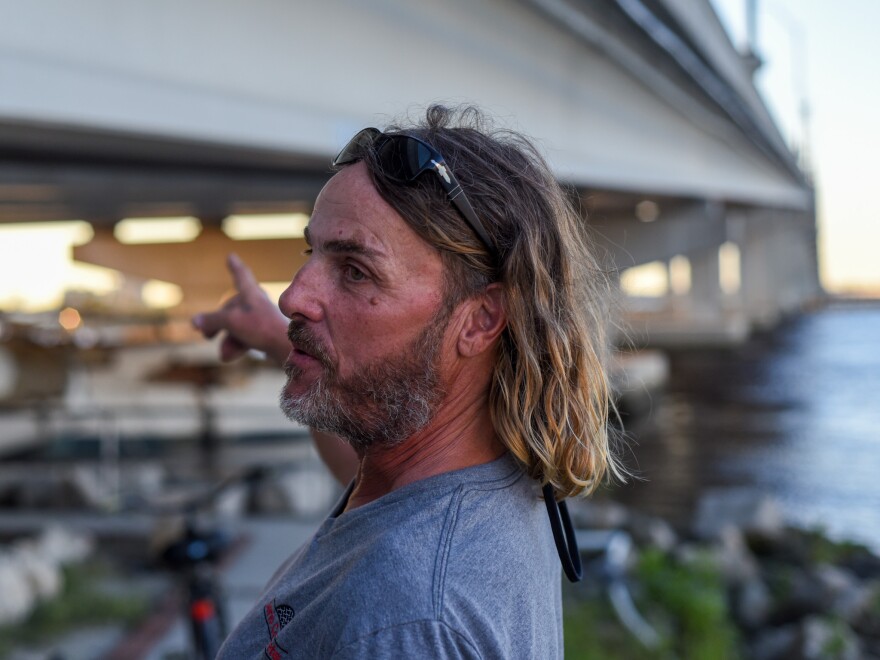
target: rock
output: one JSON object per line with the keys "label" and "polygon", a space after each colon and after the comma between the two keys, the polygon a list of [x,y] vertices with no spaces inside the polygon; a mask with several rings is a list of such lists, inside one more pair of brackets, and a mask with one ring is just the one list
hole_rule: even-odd
{"label": "rock", "polygon": [[29,584],[35,599],[40,600],[47,600],[57,595],[61,590],[63,582],[59,565],[40,551],[39,544],[35,541],[28,540],[17,544],[9,555],[16,568]]}
{"label": "rock", "polygon": [[615,529],[628,526],[630,522],[630,512],[624,505],[610,500],[584,500],[570,499],[567,504],[574,526],[583,529]]}
{"label": "rock", "polygon": [[741,532],[736,528],[728,526],[711,545],[693,543],[689,542],[679,544],[672,553],[682,564],[691,564],[708,561],[719,570],[728,585],[734,587],[748,580],[756,578],[760,573],[758,565],[744,541]]}
{"label": "rock", "polygon": [[765,572],[765,578],[773,593],[778,596],[769,620],[775,625],[798,622],[807,616],[824,613],[830,604],[827,600],[825,591],[817,579],[811,572],[794,567],[778,567]]}
{"label": "rock", "polygon": [[880,638],[867,639],[863,638],[862,643],[865,660],[875,660],[880,657]]}
{"label": "rock", "polygon": [[874,602],[880,603],[880,583],[863,583],[851,572],[841,567],[829,564],[820,564],[813,569],[817,580],[824,590],[828,604],[828,611],[836,615],[851,625],[860,620],[864,614],[868,612]]}
{"label": "rock", "polygon": [[[834,600],[830,610],[849,624],[854,625],[870,618],[872,605],[880,602],[880,591],[875,584],[866,584],[856,583],[838,595]],[[876,617],[880,625],[880,612]]]}
{"label": "rock", "polygon": [[632,514],[630,518],[628,529],[635,542],[640,546],[647,546],[656,548],[666,553],[671,552],[678,543],[678,536],[670,524],[659,518],[642,514]]}
{"label": "rock", "polygon": [[728,526],[721,531],[716,542],[713,546],[713,553],[725,579],[730,585],[736,585],[756,577],[759,573],[758,565],[745,542],[742,534],[738,528]]}
{"label": "rock", "polygon": [[749,489],[719,489],[707,491],[700,499],[694,524],[694,532],[699,538],[708,539],[717,538],[725,527],[732,526],[740,528],[745,534],[774,537],[780,536],[784,530],[784,520],[778,503],[772,498]]}
{"label": "rock", "polygon": [[779,660],[795,658],[799,640],[799,627],[795,625],[788,625],[777,628],[771,628],[760,632],[752,646],[750,657],[754,660]]}
{"label": "rock", "polygon": [[0,624],[14,624],[23,621],[31,610],[36,600],[36,595],[32,585],[14,557],[7,553],[2,553],[0,557],[0,597]]}
{"label": "rock", "polygon": [[862,645],[857,635],[845,623],[816,616],[805,618],[800,624],[792,624],[763,631],[759,634],[752,646],[750,657],[756,660],[787,660],[791,659],[814,660],[858,660],[862,657]]}
{"label": "rock", "polygon": [[55,563],[63,565],[83,561],[93,552],[93,542],[86,536],[73,533],[58,525],[53,525],[46,529],[39,537],[37,542],[38,552],[49,560]]}
{"label": "rock", "polygon": [[845,591],[854,587],[857,583],[855,576],[848,571],[832,564],[822,563],[814,567],[813,571],[819,583],[825,591],[828,598],[832,600],[838,597]]}
{"label": "rock", "polygon": [[677,562],[687,565],[692,565],[698,562],[705,560],[707,554],[703,548],[695,543],[687,542],[682,542],[673,550],[673,556]]}
{"label": "rock", "polygon": [[759,577],[754,577],[743,582],[733,593],[733,612],[737,620],[745,627],[751,629],[758,628],[766,623],[772,608],[772,598],[769,590],[765,583]]}
{"label": "rock", "polygon": [[17,541],[8,551],[0,553],[0,624],[14,623],[24,619],[39,600],[51,599],[61,592],[63,584],[62,564],[83,560],[92,551],[92,544],[84,537],[72,534],[57,526],[47,528],[39,537]]}
{"label": "rock", "polygon": [[865,548],[861,548],[854,551],[839,563],[844,566],[860,579],[880,579],[880,556],[874,554]]}
{"label": "rock", "polygon": [[789,566],[786,575],[780,576],[781,570],[767,577],[776,585],[776,591],[782,595],[774,611],[772,618],[777,623],[799,620],[809,615],[820,614],[835,615],[848,624],[854,624],[859,621],[870,611],[873,603],[880,602],[880,585],[873,583],[862,583],[847,570],[828,564],[821,564],[813,568],[805,570]]}
{"label": "rock", "polygon": [[801,624],[801,640],[800,656],[806,660],[832,658],[836,660],[858,660],[862,658],[861,643],[858,637],[850,627],[844,622],[831,620],[821,617],[809,617]]}
{"label": "rock", "polygon": [[708,567],[721,574],[724,579],[725,561],[722,550],[717,546],[710,546],[694,542],[686,541],[678,544],[671,554],[675,561],[680,564],[687,567],[692,568]]}
{"label": "rock", "polygon": [[859,633],[873,639],[877,646],[878,656],[880,656],[880,580],[860,584],[858,594],[854,594],[856,600],[853,604],[853,610],[846,610],[847,600],[840,606],[845,610],[841,613]]}

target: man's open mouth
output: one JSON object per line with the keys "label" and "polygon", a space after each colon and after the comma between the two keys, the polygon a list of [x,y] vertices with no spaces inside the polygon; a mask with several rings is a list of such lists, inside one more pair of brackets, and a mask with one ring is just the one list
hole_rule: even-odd
{"label": "man's open mouth", "polygon": [[311,358],[316,359],[316,358],[313,354],[294,345],[292,348],[293,352],[299,354],[304,355]]}
{"label": "man's open mouth", "polygon": [[301,360],[306,358],[317,361],[326,367],[330,368],[330,361],[326,352],[321,345],[308,328],[300,324],[291,323],[288,329],[288,336],[291,346],[291,357],[300,359]]}

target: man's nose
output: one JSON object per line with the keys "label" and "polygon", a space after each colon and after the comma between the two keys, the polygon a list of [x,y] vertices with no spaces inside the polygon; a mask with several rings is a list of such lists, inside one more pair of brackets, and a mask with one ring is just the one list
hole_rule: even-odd
{"label": "man's nose", "polygon": [[321,302],[321,285],[322,279],[318,265],[315,261],[309,261],[301,267],[299,271],[295,274],[290,284],[281,294],[278,302],[279,308],[287,318],[293,318],[296,314],[311,320],[319,320],[323,312],[323,306]]}

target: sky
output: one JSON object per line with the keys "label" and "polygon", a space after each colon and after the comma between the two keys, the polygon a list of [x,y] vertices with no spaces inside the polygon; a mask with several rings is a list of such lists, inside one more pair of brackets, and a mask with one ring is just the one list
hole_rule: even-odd
{"label": "sky", "polygon": [[[755,81],[789,143],[805,153],[817,190],[817,212],[819,227],[820,270],[824,287],[833,292],[852,291],[880,296],[880,210],[870,191],[877,187],[875,175],[880,169],[874,160],[880,155],[880,133],[876,118],[880,100],[880,77],[875,70],[880,60],[880,40],[875,31],[880,22],[880,0],[758,0],[759,12],[757,50],[765,62]],[[0,308],[36,309],[60,305],[64,285],[107,291],[118,284],[118,276],[104,269],[72,263],[69,256],[70,246],[83,231],[76,228],[31,227],[0,230]],[[736,45],[746,44],[745,0],[711,0]],[[801,110],[805,104],[808,109],[806,120]]]}
{"label": "sky", "polygon": [[[880,39],[876,30],[880,22],[880,0],[758,0],[757,50],[766,62],[755,82],[790,143],[805,148],[816,186],[821,276],[824,284],[829,291],[856,290],[880,295],[880,204],[869,192],[878,187],[880,136],[877,117],[880,106]],[[745,0],[711,0],[737,46],[746,42]],[[806,126],[800,109],[805,99],[809,111]]]}

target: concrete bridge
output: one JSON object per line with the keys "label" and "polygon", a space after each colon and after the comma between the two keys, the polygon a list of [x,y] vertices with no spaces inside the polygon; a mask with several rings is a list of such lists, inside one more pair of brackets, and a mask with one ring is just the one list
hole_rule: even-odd
{"label": "concrete bridge", "polygon": [[[76,258],[142,277],[178,283],[186,293],[184,308],[212,304],[228,284],[221,255],[233,248],[254,265],[261,281],[288,280],[300,263],[301,239],[231,241],[219,228],[228,215],[307,212],[328,175],[328,160],[352,133],[435,101],[474,102],[539,140],[560,179],[576,188],[587,212],[585,217],[616,271],[656,262],[673,265],[673,284],[667,296],[629,303],[636,336],[644,329],[653,343],[735,340],[818,296],[813,191],[754,88],[750,62],[734,49],[707,0],[448,0],[442,3],[405,0],[250,0],[128,3],[106,0],[0,2],[0,223],[84,218],[96,229],[92,242],[76,249]],[[193,216],[201,222],[202,233],[190,243],[124,245],[113,236],[114,225],[125,217]],[[722,287],[723,248],[735,252],[733,286]]]}

